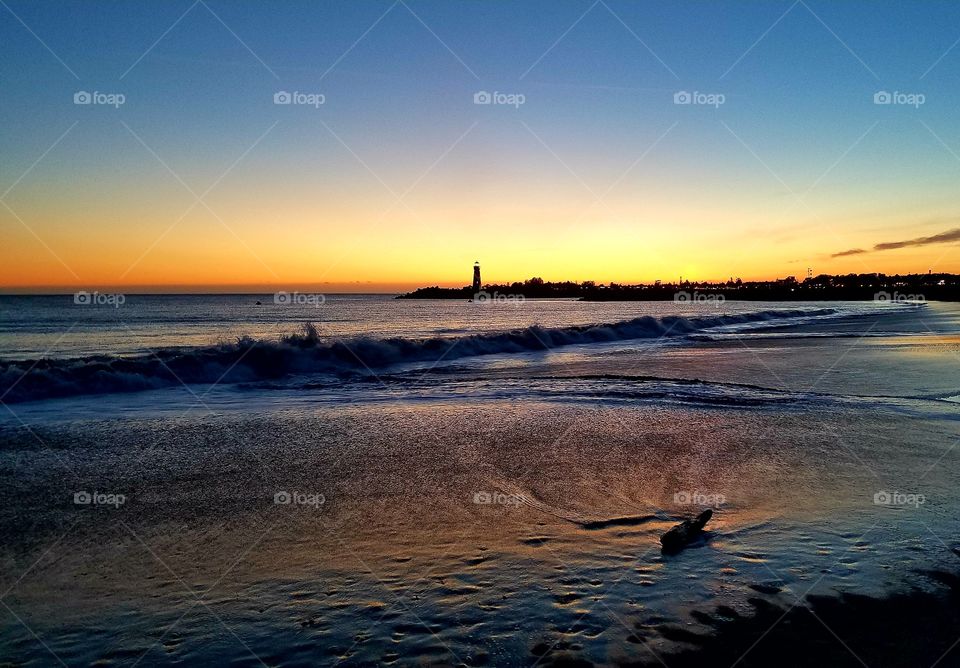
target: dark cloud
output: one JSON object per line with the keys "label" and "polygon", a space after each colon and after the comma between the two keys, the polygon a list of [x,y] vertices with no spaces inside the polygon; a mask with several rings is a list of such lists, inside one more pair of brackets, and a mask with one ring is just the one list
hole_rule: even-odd
{"label": "dark cloud", "polygon": [[921,246],[960,241],[960,228],[955,228],[942,233],[926,237],[920,237],[903,241],[891,242],[878,244],[874,246],[874,250],[888,250],[916,246]]}
{"label": "dark cloud", "polygon": [[851,249],[833,254],[829,257],[834,258],[856,255],[868,252],[867,250],[857,248],[859,249]]}
{"label": "dark cloud", "polygon": [[[955,242],[960,241],[960,228],[956,228],[931,236],[913,238],[913,239],[891,242],[879,243],[873,246],[872,251],[880,251],[898,249],[903,248]],[[830,256],[832,258],[851,256],[871,252],[863,249],[856,248],[835,253]]]}

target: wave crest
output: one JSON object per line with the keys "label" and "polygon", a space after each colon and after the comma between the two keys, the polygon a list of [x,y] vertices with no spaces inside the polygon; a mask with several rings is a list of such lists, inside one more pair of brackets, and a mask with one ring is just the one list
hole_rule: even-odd
{"label": "wave crest", "polygon": [[185,349],[164,349],[151,354],[129,357],[94,356],[76,359],[47,358],[33,361],[0,361],[0,400],[9,403],[78,395],[138,391],[192,383],[231,383],[275,379],[297,373],[367,374],[400,362],[423,362],[457,359],[476,355],[521,353],[572,345],[650,338],[680,337],[718,326],[765,322],[807,316],[822,316],[836,313],[836,309],[763,311],[757,313],[686,318],[675,316],[657,318],[646,316],[614,323],[551,328],[533,326],[518,330],[449,337],[338,340],[321,335],[313,325],[305,325],[302,330],[274,340],[259,340],[246,337],[230,343]]}

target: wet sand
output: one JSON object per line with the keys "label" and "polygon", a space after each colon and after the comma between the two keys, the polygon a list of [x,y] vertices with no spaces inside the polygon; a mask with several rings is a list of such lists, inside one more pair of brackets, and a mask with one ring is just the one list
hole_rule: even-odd
{"label": "wet sand", "polygon": [[[57,656],[67,663],[150,664],[200,660],[291,665],[403,663],[486,665],[658,663],[657,657],[697,662],[693,649],[703,644],[701,661],[718,651],[709,634],[721,632],[728,652],[774,612],[756,608],[755,598],[784,609],[809,595],[854,592],[882,597],[920,582],[927,593],[936,586],[915,571],[957,561],[948,548],[957,468],[947,435],[956,435],[955,422],[862,413],[840,406],[722,407],[454,401],[388,403],[252,416],[230,415],[71,423],[34,429],[8,428],[3,435],[5,476],[0,531],[15,538],[3,545],[5,602],[20,619],[5,617],[3,657],[41,665]],[[717,505],[706,539],[676,556],[661,555],[657,537],[679,519],[696,513],[705,502]],[[922,508],[882,507],[872,501],[878,489],[922,487],[929,499]],[[73,503],[76,491],[125,495],[120,506]],[[711,616],[719,605],[738,621],[715,623]],[[300,503],[276,504],[276,493],[299,494]]]}
{"label": "wet sand", "polygon": [[[766,596],[749,600],[755,611],[745,617],[728,608],[719,608],[708,613],[695,611],[691,615],[713,629],[709,635],[694,635],[683,629],[660,629],[659,633],[671,635],[694,648],[660,657],[666,665],[679,668],[709,665],[737,666],[878,666],[891,667],[960,665],[960,580],[955,572],[917,572],[916,578],[936,589],[898,592],[883,598],[846,594],[835,596],[809,596],[791,608],[773,603]],[[621,665],[656,665],[651,662]]]}

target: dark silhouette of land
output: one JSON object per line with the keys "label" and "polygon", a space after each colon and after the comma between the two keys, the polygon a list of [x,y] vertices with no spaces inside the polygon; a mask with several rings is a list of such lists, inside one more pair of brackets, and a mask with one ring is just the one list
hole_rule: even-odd
{"label": "dark silhouette of land", "polygon": [[[481,297],[572,298],[589,301],[705,301],[710,299],[772,301],[960,301],[960,276],[946,273],[901,275],[872,274],[820,275],[799,281],[793,277],[768,281],[743,281],[735,278],[725,282],[687,282],[626,285],[616,283],[598,284],[592,281],[576,282],[546,282],[539,278],[508,284],[484,284]],[[476,287],[446,288],[436,286],[420,288],[397,298],[402,299],[474,299]]]}

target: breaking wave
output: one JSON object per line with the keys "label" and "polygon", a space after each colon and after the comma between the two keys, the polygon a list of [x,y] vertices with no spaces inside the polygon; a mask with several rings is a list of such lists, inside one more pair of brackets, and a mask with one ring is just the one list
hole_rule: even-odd
{"label": "breaking wave", "polygon": [[397,363],[440,361],[479,355],[521,353],[572,345],[668,337],[683,337],[715,327],[832,315],[838,312],[834,309],[810,310],[775,310],[746,314],[685,318],[677,316],[658,318],[647,316],[615,323],[549,328],[537,326],[511,331],[435,338],[335,339],[320,335],[314,326],[308,324],[300,332],[272,340],[241,338],[235,342],[185,349],[166,349],[150,354],[129,357],[97,356],[75,359],[50,358],[21,361],[0,361],[0,400],[9,403],[78,395],[137,391],[191,383],[232,383],[276,379],[299,373],[367,374]]}

